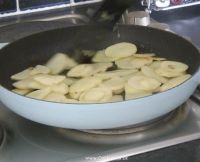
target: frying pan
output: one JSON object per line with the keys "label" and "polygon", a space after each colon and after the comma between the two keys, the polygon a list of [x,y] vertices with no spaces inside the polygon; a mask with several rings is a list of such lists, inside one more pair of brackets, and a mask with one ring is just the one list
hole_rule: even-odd
{"label": "frying pan", "polygon": [[[200,82],[200,72],[199,68],[200,62],[200,55],[198,50],[189,42],[181,37],[169,32],[159,30],[147,27],[128,25],[118,25],[117,30],[111,32],[111,25],[100,25],[90,24],[47,31],[32,35],[14,42],[0,50],[0,100],[10,109],[16,113],[30,120],[52,126],[76,129],[105,129],[116,128],[143,123],[164,115],[175,109],[189,98]],[[131,42],[136,44],[138,48],[138,52],[151,52],[155,53],[160,57],[164,57],[170,60],[180,61],[189,65],[189,72],[192,76],[191,78],[180,85],[167,91],[146,97],[120,102],[92,104],[67,104],[43,101],[22,96],[11,91],[12,87],[12,82],[10,76],[28,67],[39,64],[43,64],[53,55],[57,52],[63,52],[68,54],[80,63],[87,62],[88,58],[82,55],[79,51],[83,49],[99,50],[118,42],[122,41]],[[114,22],[119,15],[116,14],[110,22]]]}

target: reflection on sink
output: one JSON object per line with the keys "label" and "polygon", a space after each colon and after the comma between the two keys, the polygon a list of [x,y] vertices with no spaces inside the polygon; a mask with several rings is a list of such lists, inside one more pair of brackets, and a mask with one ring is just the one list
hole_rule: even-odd
{"label": "reflection on sink", "polygon": [[200,47],[200,27],[199,29],[200,23],[200,7],[199,5],[191,7],[178,9],[170,11],[154,12],[153,12],[151,16],[157,21],[160,22],[165,23],[169,25],[171,30],[180,35],[185,37],[185,36],[190,38],[194,44]]}

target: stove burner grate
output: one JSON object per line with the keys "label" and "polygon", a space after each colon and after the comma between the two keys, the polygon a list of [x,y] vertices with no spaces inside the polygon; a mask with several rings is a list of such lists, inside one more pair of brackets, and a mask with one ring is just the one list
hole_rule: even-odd
{"label": "stove burner grate", "polygon": [[124,144],[133,142],[137,142],[141,140],[144,140],[160,136],[176,129],[186,118],[188,114],[189,110],[186,104],[184,104],[175,110],[169,113],[168,114],[148,122],[143,123],[136,125],[131,126],[112,129],[96,130],[84,130],[62,129],[56,129],[56,132],[57,131],[67,138],[71,140],[73,140],[86,143],[99,144]]}

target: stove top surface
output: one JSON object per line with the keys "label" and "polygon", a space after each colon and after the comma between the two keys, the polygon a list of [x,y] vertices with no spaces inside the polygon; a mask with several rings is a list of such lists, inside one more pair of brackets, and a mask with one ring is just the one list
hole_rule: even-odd
{"label": "stove top surface", "polygon": [[[155,136],[156,130],[152,129],[142,131],[123,136],[121,140],[111,136],[105,140],[105,137],[103,141],[93,140],[85,138],[89,134],[85,133],[83,137],[74,130],[64,130],[39,124],[25,119],[13,113],[2,105],[0,105],[0,121],[6,130],[7,131],[6,140],[1,147],[0,154],[1,162],[13,162],[12,158],[16,162],[29,162],[42,161],[48,158],[48,162],[68,162],[75,161],[79,162],[92,161],[87,159],[93,158],[93,161],[110,161],[131,156],[150,151],[182,143],[200,138],[200,107],[196,103],[189,99],[184,106],[180,110],[179,116],[183,117],[179,119],[179,123],[178,127],[172,119],[166,126],[168,131],[161,130],[160,135]],[[154,135],[149,137],[153,133],[154,131]],[[98,156],[98,160],[94,158]],[[68,133],[64,132],[68,131]]]}

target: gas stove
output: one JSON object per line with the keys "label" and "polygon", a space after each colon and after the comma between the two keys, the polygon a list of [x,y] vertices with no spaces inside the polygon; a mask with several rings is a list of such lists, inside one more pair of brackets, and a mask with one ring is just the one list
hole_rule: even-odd
{"label": "gas stove", "polygon": [[[199,141],[200,137],[200,108],[199,91],[198,88],[194,95],[182,105],[172,112],[162,117],[149,122],[123,128],[107,130],[77,130],[56,128],[36,123],[16,115],[3,105],[0,102],[0,161],[3,162],[65,162],[92,162],[115,161],[146,161],[151,162],[151,159],[155,162],[157,161],[149,156],[145,156],[148,154],[159,154],[161,150],[174,147],[172,148],[178,149],[179,144],[187,143],[186,147],[190,147],[195,145],[190,141],[196,142],[199,146],[197,152],[198,153],[200,145]],[[28,35],[38,32],[51,29],[84,23],[88,20],[85,16],[77,14],[68,16],[61,20],[57,21],[43,18],[38,20],[34,18],[29,22],[24,21],[14,24],[0,27],[0,46],[3,47],[8,43]],[[152,14],[155,21],[151,25],[153,26],[170,30],[188,38],[196,44],[200,43],[197,37],[194,33],[191,35],[191,31],[185,33],[186,29],[179,25],[187,20],[180,19],[171,21],[162,19],[155,14]],[[193,19],[200,20],[200,15],[195,15]],[[159,19],[164,25],[158,23]],[[200,21],[196,21],[192,23],[200,23]],[[192,22],[192,19],[187,21]],[[160,24],[157,26],[154,24]],[[165,153],[169,153],[167,150]]]}
{"label": "gas stove", "polygon": [[112,130],[77,130],[56,128],[39,124],[25,119],[11,112],[1,104],[0,107],[0,122],[2,125],[1,143],[0,152],[1,162],[33,162],[37,161],[60,162],[65,162],[104,161],[112,161],[118,159],[128,159],[134,155],[135,155],[175,145],[200,138],[200,106],[190,98],[186,103],[175,110],[175,111],[168,114],[163,117],[136,127],[131,127]]}

